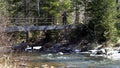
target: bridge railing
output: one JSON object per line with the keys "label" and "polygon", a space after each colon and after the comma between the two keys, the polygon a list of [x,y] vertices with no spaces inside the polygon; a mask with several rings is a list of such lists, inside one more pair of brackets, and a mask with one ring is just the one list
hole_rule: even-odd
{"label": "bridge railing", "polygon": [[49,25],[53,24],[53,19],[51,18],[8,18],[9,21],[11,25],[15,25],[16,27],[16,25],[20,26],[29,25]]}
{"label": "bridge railing", "polygon": [[62,23],[60,24],[56,24],[58,25],[54,24],[54,23],[51,18],[8,18],[6,19],[4,20],[4,19],[0,19],[0,22],[3,20],[6,21],[5,20],[8,22],[7,26],[5,23],[5,27],[2,27],[6,29],[5,30],[1,29],[3,30],[0,30],[0,32],[7,32],[22,31],[27,31],[42,30],[56,30],[69,29],[74,28],[75,23],[74,25],[72,24],[66,24],[62,25]]}

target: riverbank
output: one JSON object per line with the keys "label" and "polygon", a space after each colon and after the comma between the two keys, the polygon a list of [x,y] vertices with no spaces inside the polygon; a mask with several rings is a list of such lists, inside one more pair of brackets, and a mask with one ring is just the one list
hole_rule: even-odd
{"label": "riverbank", "polygon": [[101,67],[109,68],[113,67],[111,68],[115,68],[119,66],[120,66],[118,62],[119,61],[114,61],[104,58],[94,57],[94,58],[92,57],[79,54],[65,54],[61,55],[53,54],[50,55],[50,53],[48,54],[35,53],[31,53],[21,54],[17,53],[16,55],[10,56],[9,55],[10,60],[8,61],[7,62],[5,66],[4,64],[6,63],[2,62],[1,66],[2,64],[2,67],[7,68],[22,68],[20,67],[27,68],[36,68],[34,67],[39,68],[93,68],[91,67],[96,68],[100,68],[98,67],[102,68]]}
{"label": "riverbank", "polygon": [[[88,54],[89,49],[88,51],[82,51],[82,53],[80,48],[82,44],[83,46],[83,43],[82,43],[79,45],[73,44],[75,45],[67,44],[65,46],[65,42],[64,44],[58,43],[55,44],[51,46],[53,47],[51,47],[47,49],[46,50],[46,52],[44,51],[39,51],[39,49],[37,53],[36,51],[30,52],[24,52],[24,51],[20,53],[21,52],[14,52],[11,54],[6,55],[2,56],[4,58],[0,60],[1,62],[0,66],[4,67],[5,68],[13,68],[26,67],[30,68],[35,67],[53,68],[57,68],[61,67],[62,68],[69,67],[67,68],[72,67],[79,67],[84,68],[84,66],[88,67],[88,68],[92,66],[95,67],[98,67],[99,66],[99,63],[101,66],[101,62],[106,65],[106,63],[111,64],[113,63],[111,61],[114,61],[110,58],[107,58],[103,56],[101,57],[97,55],[91,56],[90,55],[90,51]],[[110,51],[119,50],[119,46],[117,47],[106,47],[107,50],[108,48],[109,50],[107,51]],[[65,48],[72,48],[73,51],[71,52],[66,52],[68,53],[62,52],[63,51],[67,49]],[[93,50],[96,48],[98,51],[98,49],[101,50],[98,48],[105,49],[100,47],[95,47]],[[48,52],[47,50],[50,50],[52,48],[52,50],[54,50],[54,52],[50,52],[50,51]],[[60,49],[62,50],[57,52],[56,53],[55,50],[60,50]],[[8,50],[7,46],[6,48],[3,48],[7,50]],[[98,66],[96,66],[96,62],[98,65]],[[91,45],[93,46],[96,44]],[[102,61],[104,60],[105,60],[107,61]],[[98,45],[101,46],[103,45]],[[109,59],[110,61],[108,61]],[[47,44],[48,46],[48,43]],[[98,61],[100,62],[97,62]]]}

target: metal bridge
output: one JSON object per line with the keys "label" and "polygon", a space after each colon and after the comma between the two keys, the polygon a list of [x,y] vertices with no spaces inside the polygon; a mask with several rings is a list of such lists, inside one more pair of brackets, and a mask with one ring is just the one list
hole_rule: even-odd
{"label": "metal bridge", "polygon": [[[10,33],[11,32],[25,32],[26,36],[26,42],[28,42],[29,36],[29,32],[32,31],[39,31],[54,30],[65,30],[66,31],[65,34],[67,35],[70,31],[71,29],[75,28],[75,25],[71,24],[64,24],[63,26],[63,23],[59,24],[59,25],[54,23],[53,21],[52,23],[52,19],[44,18],[46,19],[42,18],[7,18],[9,19],[5,19],[9,21],[7,25],[8,26],[3,27],[5,26],[1,26],[0,29],[1,27],[0,32]],[[1,19],[0,19],[1,21],[3,20]]]}
{"label": "metal bridge", "polygon": [[24,32],[29,31],[37,31],[50,30],[57,30],[68,29],[72,29],[76,27],[73,25],[48,25],[44,26],[16,26],[4,28],[6,29],[3,31],[8,32],[15,32],[20,31],[18,32],[22,31],[26,31]]}
{"label": "metal bridge", "polygon": [[24,32],[31,31],[36,31],[51,30],[57,30],[68,29],[72,29],[76,27],[72,24],[58,25],[55,24],[54,26],[54,22],[53,24],[52,19],[48,18],[8,18],[8,21],[9,19],[11,24],[7,27],[2,29],[4,29],[5,30],[0,30],[2,32],[17,32],[26,31]]}

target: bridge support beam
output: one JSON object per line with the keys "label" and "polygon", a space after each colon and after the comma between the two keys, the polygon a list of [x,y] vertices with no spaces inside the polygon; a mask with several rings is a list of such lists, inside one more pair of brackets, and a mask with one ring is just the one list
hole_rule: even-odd
{"label": "bridge support beam", "polygon": [[26,31],[26,42],[28,42],[29,38],[29,33],[30,32]]}

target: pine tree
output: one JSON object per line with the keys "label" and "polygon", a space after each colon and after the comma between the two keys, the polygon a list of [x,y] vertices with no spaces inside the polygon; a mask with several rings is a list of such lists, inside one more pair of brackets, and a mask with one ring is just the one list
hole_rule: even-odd
{"label": "pine tree", "polygon": [[115,0],[93,0],[87,4],[87,8],[86,11],[89,18],[89,22],[88,26],[92,34],[93,39],[96,41],[100,42],[104,40],[105,42],[105,40],[108,41],[114,41],[114,39],[115,39],[117,35],[115,26],[114,26],[116,22],[117,10],[116,11],[117,5],[117,4]]}

